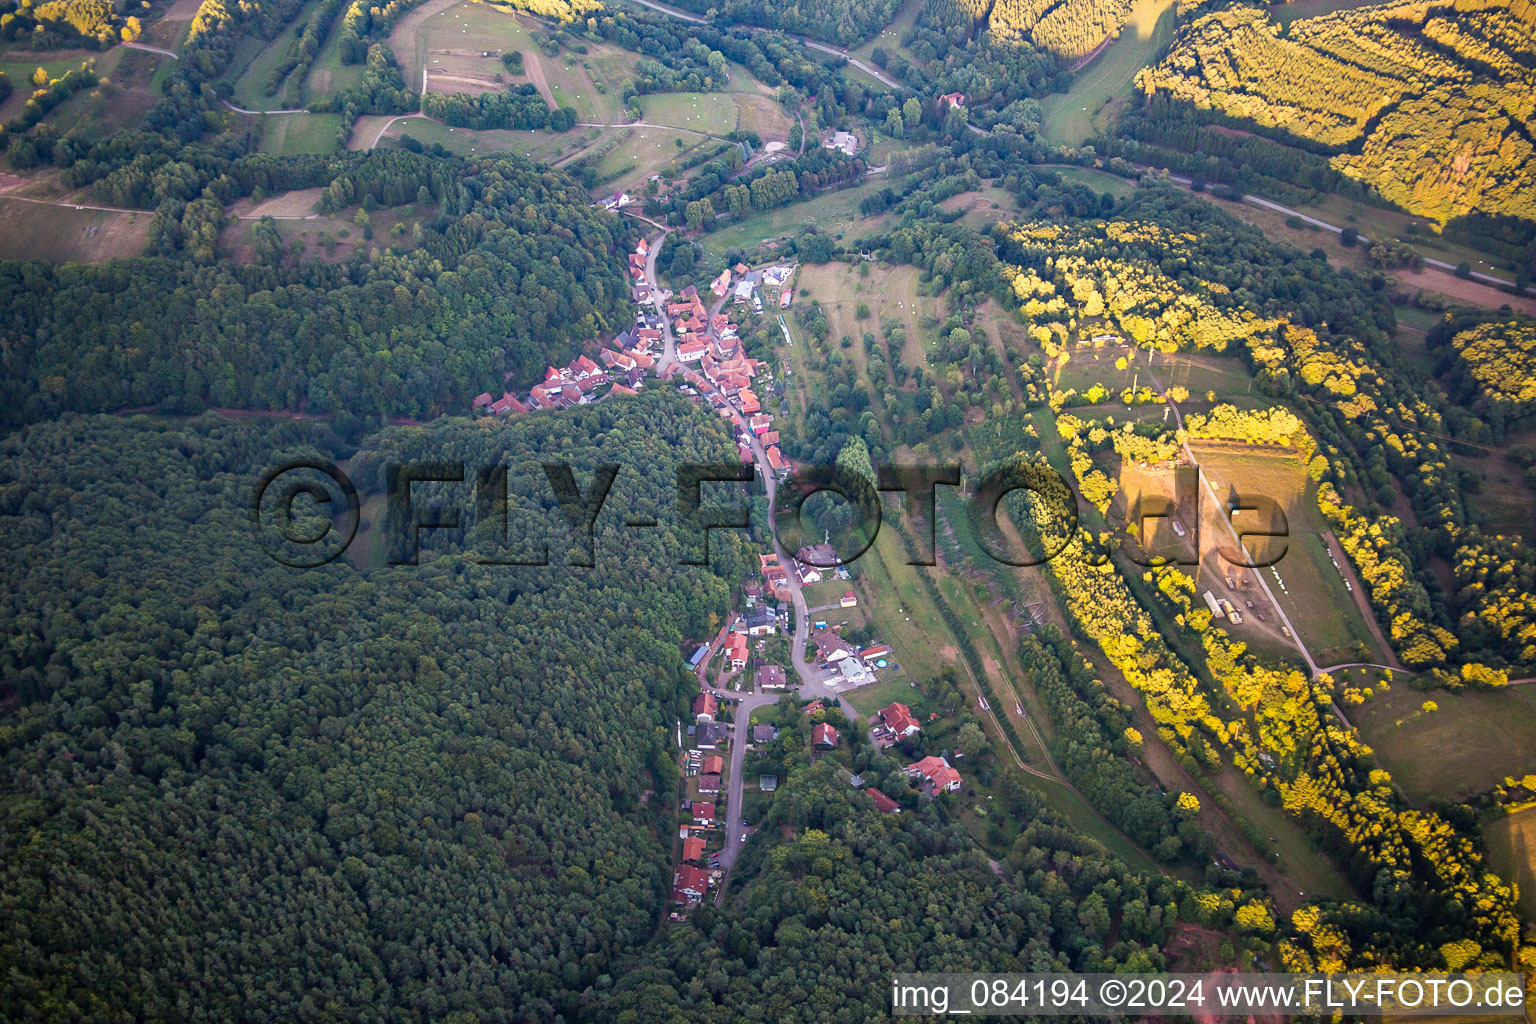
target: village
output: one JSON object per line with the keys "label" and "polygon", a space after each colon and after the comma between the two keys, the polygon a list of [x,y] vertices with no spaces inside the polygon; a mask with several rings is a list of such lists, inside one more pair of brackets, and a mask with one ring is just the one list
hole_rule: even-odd
{"label": "village", "polygon": [[[804,546],[791,556],[773,550],[759,554],[756,577],[742,582],[743,609],[687,659],[700,685],[687,726],[677,725],[680,764],[687,782],[679,803],[679,858],[674,877],[671,916],[676,919],[722,888],[731,866],[756,827],[747,811],[746,762],[782,741],[783,728],[768,721],[786,694],[794,698],[796,713],[812,723],[809,742],[813,758],[835,754],[843,745],[836,720],[882,750],[919,738],[923,727],[907,705],[896,701],[865,718],[842,695],[901,671],[893,648],[877,641],[852,643],[829,614],[858,606],[848,570],[827,543]],[[674,295],[653,276],[659,236],[640,242],[626,258],[638,311],[634,325],[562,367],[551,366],[527,394],[477,395],[470,412],[497,417],[570,407],[638,393],[651,381],[667,382],[697,405],[711,409],[731,424],[742,463],[762,465],[771,497],[776,483],[792,470],[764,400],[774,383],[769,365],[746,355],[731,310],[740,306],[761,315],[766,294],[779,311],[792,305],[796,263],[783,261],[755,268],[739,263],[723,270],[702,293],[692,284]],[[903,771],[923,800],[960,790],[963,779],[944,754],[929,753],[907,765]],[[899,799],[870,786],[868,795],[881,813],[901,813]],[[779,777],[758,771],[752,800],[771,799]],[[834,598],[809,607],[802,589],[833,585]],[[794,344],[782,316],[778,319],[786,343]]]}

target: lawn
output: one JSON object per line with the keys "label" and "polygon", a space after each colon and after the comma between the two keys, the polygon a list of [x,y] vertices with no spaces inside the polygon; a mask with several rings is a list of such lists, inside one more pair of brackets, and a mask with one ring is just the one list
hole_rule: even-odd
{"label": "lawn", "polygon": [[606,181],[605,189],[629,188],[644,182],[651,174],[660,172],[684,154],[702,145],[716,145],[703,136],[670,128],[646,128],[626,127],[608,130],[618,136],[618,143],[609,147],[610,135],[596,147],[602,154],[595,165],[600,181]]}
{"label": "lawn", "polygon": [[[1345,712],[1410,799],[1423,804],[1437,799],[1462,800],[1485,791],[1507,776],[1521,777],[1536,770],[1536,687],[1525,685],[1492,691],[1455,694],[1440,690],[1420,691],[1398,681],[1387,694],[1378,695],[1359,707],[1345,707]],[[1424,701],[1433,700],[1439,709],[1431,713],[1421,710]]]}
{"label": "lawn", "polygon": [[1042,101],[1041,138],[1059,145],[1078,146],[1094,134],[1107,128],[1114,112],[1131,92],[1136,72],[1159,58],[1172,39],[1175,21],[1173,0],[1138,0],[1118,38],[1077,75],[1066,94],[1051,94]]}
{"label": "lawn", "polygon": [[849,51],[851,55],[869,63],[873,63],[872,55],[875,48],[880,47],[889,53],[900,54],[911,61],[912,55],[901,43],[903,35],[914,26],[924,5],[922,0],[907,0],[890,23],[880,32],[859,46]]}
{"label": "lawn", "polygon": [[1517,883],[1520,891],[1519,905],[1526,920],[1536,920],[1536,806],[1530,806],[1485,823],[1484,832],[1491,864],[1500,877]]}
{"label": "lawn", "polygon": [[0,196],[0,259],[44,259],[62,262],[100,262],[115,258],[142,255],[153,217],[152,213],[118,213],[32,203]]}
{"label": "lawn", "polygon": [[307,153],[326,153],[337,149],[337,137],[342,125],[341,115],[337,113],[323,113],[311,114],[283,114],[261,115],[263,121],[260,148],[261,152],[278,156],[286,156]]}
{"label": "lawn", "polygon": [[710,252],[719,255],[734,249],[751,250],[766,241],[790,237],[806,227],[813,226],[840,239],[854,228],[854,238],[878,230],[884,218],[863,218],[858,209],[860,200],[886,185],[884,179],[878,177],[855,186],[824,192],[813,199],[756,214],[739,221],[729,222],[717,230],[701,237],[700,242]]}

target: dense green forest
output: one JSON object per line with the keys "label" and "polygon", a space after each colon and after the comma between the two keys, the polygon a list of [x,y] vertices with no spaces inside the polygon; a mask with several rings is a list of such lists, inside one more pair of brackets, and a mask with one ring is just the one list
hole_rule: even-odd
{"label": "dense green forest", "polygon": [[[43,419],[65,411],[96,412],[155,405],[189,413],[207,406],[302,410],[319,413],[428,415],[501,383],[509,371],[518,381],[535,377],[550,360],[568,358],[573,344],[615,330],[630,319],[628,289],[619,256],[629,247],[623,223],[596,211],[572,180],[509,156],[458,164],[395,151],[311,161],[315,182],[328,181],[322,203],[329,209],[414,204],[422,228],[409,247],[381,240],[338,263],[296,260],[277,243],[261,248],[255,265],[238,265],[218,256],[216,241],[224,219],[222,204],[198,197],[163,200],[158,211],[158,254],[101,265],[58,265],[37,261],[0,263],[0,330],[9,358],[1,404],[7,424]],[[238,195],[237,173],[254,189],[271,161],[255,157],[247,173],[232,167],[216,186]],[[194,175],[183,197],[197,195]]]}
{"label": "dense green forest", "polygon": [[1105,40],[1118,33],[1133,5],[1127,0],[950,0],[926,0],[927,18],[955,22],[970,21],[969,31],[990,33],[995,40],[1008,44],[1026,43],[1065,62],[1072,62],[1088,56]]}
{"label": "dense green forest", "polygon": [[[466,460],[470,466],[508,464],[512,525],[550,521],[554,501],[537,460],[555,454],[583,473],[608,460],[625,466],[598,525],[596,569],[571,570],[554,535],[550,569],[480,565],[492,550],[483,536],[467,551],[444,536],[426,541],[422,564],[357,571],[345,559],[315,570],[287,569],[258,548],[246,513],[255,474],[289,456],[332,454],[340,441],[314,425],[84,416],[29,428],[0,442],[0,521],[13,546],[1,592],[10,640],[1,654],[0,829],[0,1015],[7,1019],[549,1020],[652,936],[670,883],[669,845],[677,785],[671,730],[694,685],[678,651],[718,622],[743,563],[730,537],[715,537],[718,570],[678,567],[686,538],[667,527],[638,539],[618,524],[621,513],[670,509],[678,460],[718,461],[735,453],[720,422],[665,394],[495,425],[453,419],[376,434],[350,461],[359,485],[373,485],[385,460]],[[457,496],[467,525],[481,532],[468,484]]]}

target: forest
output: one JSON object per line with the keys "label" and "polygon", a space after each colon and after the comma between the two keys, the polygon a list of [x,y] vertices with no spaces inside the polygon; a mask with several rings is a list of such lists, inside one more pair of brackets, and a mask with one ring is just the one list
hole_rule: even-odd
{"label": "forest", "polygon": [[[685,639],[708,635],[728,607],[728,582],[743,571],[733,537],[715,537],[716,567],[680,567],[689,539],[668,526],[638,542],[617,511],[671,509],[678,461],[719,461],[735,454],[724,428],[674,396],[659,395],[504,423],[445,418],[426,428],[388,428],[353,451],[321,423],[89,417],[29,427],[0,441],[0,518],[17,550],[6,563],[0,764],[7,782],[0,797],[0,1015],[7,1019],[492,1020],[574,1019],[577,996],[650,941],[667,889],[677,776],[670,732],[695,686],[679,654]],[[489,548],[434,534],[416,566],[289,568],[263,554],[248,522],[251,481],[287,457],[346,457],[360,487],[373,487],[386,461],[455,459],[507,467],[511,522],[561,523],[538,459],[556,453],[580,472],[607,460],[624,466],[597,529],[597,568],[570,570],[552,525],[551,568],[484,565]],[[467,488],[460,496],[467,530],[484,531]]]}
{"label": "forest", "polygon": [[846,46],[853,46],[888,25],[901,6],[900,0],[816,0],[812,2],[785,3],[768,0],[680,0],[675,6],[700,13],[715,12],[725,21],[768,27],[805,35]]}
{"label": "forest", "polygon": [[924,15],[931,21],[946,22],[969,21],[969,31],[976,33],[989,32],[997,42],[1012,45],[1025,43],[1068,64],[1086,57],[1102,43],[1118,34],[1132,7],[1130,0],[997,0],[991,3],[972,0],[927,0]]}
{"label": "forest", "polygon": [[1263,8],[1239,4],[1197,17],[1181,30],[1172,51],[1160,64],[1140,71],[1137,84],[1148,96],[1171,96],[1209,117],[1225,118],[1254,131],[1317,147],[1340,173],[1358,180],[1403,209],[1444,222],[1476,212],[1536,220],[1536,154],[1532,150],[1532,95],[1536,95],[1536,9],[1528,3],[1496,4],[1483,0],[1433,0],[1356,8],[1296,21],[1284,33]]}
{"label": "forest", "polygon": [[229,200],[272,181],[265,169],[328,181],[321,204],[328,210],[414,205],[421,228],[411,247],[390,247],[382,240],[339,263],[300,259],[278,247],[263,250],[255,264],[241,265],[217,257],[217,237],[224,220],[222,204],[199,198],[195,175],[184,189],[167,178],[156,216],[160,229],[155,254],[104,265],[57,265],[36,261],[0,263],[0,306],[6,310],[0,333],[14,361],[0,401],[8,425],[50,418],[64,411],[93,412],[152,406],[183,412],[226,406],[352,416],[437,414],[504,380],[536,380],[548,362],[567,362],[577,344],[630,321],[628,287],[619,256],[630,247],[624,224],[595,210],[573,181],[511,156],[457,164],[396,151],[291,161],[260,158],[219,178]]}

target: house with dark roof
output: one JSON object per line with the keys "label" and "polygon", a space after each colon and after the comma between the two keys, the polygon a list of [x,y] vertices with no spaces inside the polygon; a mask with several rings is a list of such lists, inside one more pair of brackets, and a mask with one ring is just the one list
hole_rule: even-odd
{"label": "house with dark roof", "polygon": [[754,744],[759,744],[772,742],[776,737],[777,731],[771,724],[757,724],[752,727],[751,737]]}
{"label": "house with dark roof", "polygon": [[695,745],[700,749],[714,749],[729,740],[729,727],[722,723],[716,722],[707,722],[697,725],[695,733]]}
{"label": "house with dark roof", "polygon": [[762,665],[755,671],[755,679],[756,687],[761,690],[781,690],[787,687],[787,679],[785,671],[780,665]]}
{"label": "house with dark roof", "polygon": [[777,618],[772,612],[765,608],[759,608],[746,618],[744,622],[748,635],[755,637],[759,636],[776,634],[778,630]]}
{"label": "house with dark roof", "polygon": [[701,774],[698,778],[698,792],[703,795],[719,794],[721,787],[721,776],[718,774]]}

